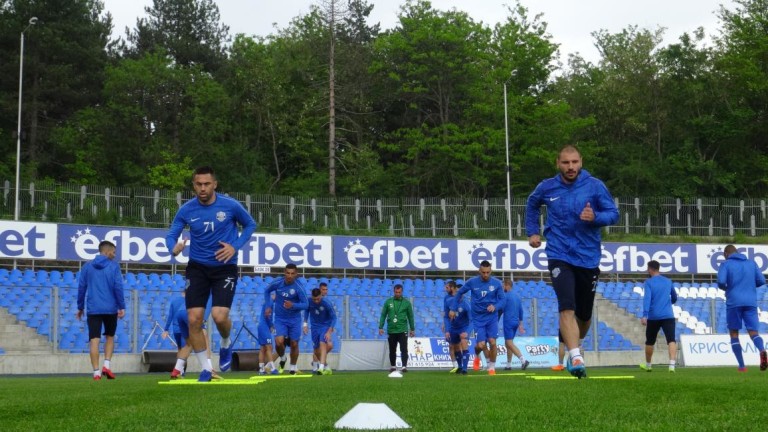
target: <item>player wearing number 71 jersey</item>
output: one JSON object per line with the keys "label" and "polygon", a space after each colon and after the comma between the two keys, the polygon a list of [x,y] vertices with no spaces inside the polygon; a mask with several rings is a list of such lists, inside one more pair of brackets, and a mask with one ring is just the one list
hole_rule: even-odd
{"label": "player wearing number 71 jersey", "polygon": [[490,357],[488,363],[488,375],[495,375],[495,364],[497,353],[496,339],[498,335],[498,310],[502,308],[505,300],[501,281],[491,275],[491,264],[485,260],[480,263],[479,275],[468,280],[458,291],[451,302],[449,315],[449,319],[455,319],[459,305],[459,301],[464,293],[470,292],[472,324],[476,333],[476,345],[483,350],[487,342],[490,350]]}

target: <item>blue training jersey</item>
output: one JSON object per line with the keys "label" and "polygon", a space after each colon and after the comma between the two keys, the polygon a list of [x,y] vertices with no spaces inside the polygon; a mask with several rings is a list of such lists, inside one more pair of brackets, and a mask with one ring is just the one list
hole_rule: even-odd
{"label": "blue training jersey", "polygon": [[444,295],[443,322],[443,328],[444,332],[448,332],[450,327],[450,317],[449,319],[450,306],[453,299],[453,295],[449,294]]}
{"label": "blue training jersey", "polygon": [[[196,197],[184,203],[176,214],[166,237],[166,246],[170,252],[178,242],[184,228],[189,225],[190,237],[190,246],[189,259],[200,264],[211,266],[218,266],[226,264],[236,264],[238,257],[237,253],[226,263],[219,262],[215,257],[215,253],[221,248],[220,242],[228,243],[238,252],[250,239],[257,227],[256,222],[241,204],[236,200],[217,193],[215,201],[209,205],[202,205]],[[238,224],[242,226],[242,232],[238,233]]]}
{"label": "blue training jersey", "polygon": [[505,327],[515,326],[524,320],[522,300],[520,296],[513,290],[510,290],[504,293],[504,305],[501,312],[503,315],[503,322]]}
{"label": "blue training jersey", "polygon": [[674,314],[672,306],[676,302],[678,297],[672,281],[667,277],[660,275],[655,275],[645,281],[644,286],[643,317],[652,320],[657,320],[674,318]]}
{"label": "blue training jersey", "polygon": [[757,307],[757,295],[756,288],[760,287],[766,284],[766,280],[755,262],[749,259],[744,255],[740,253],[734,253],[728,257],[726,261],[722,263],[718,271],[717,283],[719,288],[725,290],[726,304],[727,308],[747,306]]}
{"label": "blue training jersey", "polygon": [[[285,284],[284,277],[280,277],[273,280],[268,286],[265,291],[265,302],[268,306],[267,307],[272,309],[275,320],[289,321],[294,320],[302,321],[302,312],[308,308],[309,302],[302,282],[298,280],[294,280],[294,282],[288,285]],[[290,309],[285,309],[284,304],[285,299],[294,303]],[[274,302],[271,297],[272,292],[277,293]]]}
{"label": "blue training jersey", "polygon": [[[603,182],[593,176],[583,168],[574,183],[569,184],[563,181],[560,174],[541,182],[528,198],[526,210],[526,233],[528,237],[539,233],[540,209],[542,205],[547,207],[547,215],[543,235],[546,240],[546,253],[549,260],[560,260],[575,266],[587,268],[597,268],[601,257],[601,228],[616,223],[619,218],[618,210],[611,195]],[[588,202],[596,215],[593,222],[581,221],[580,215]]]}
{"label": "blue training jersey", "polygon": [[168,315],[165,323],[164,330],[173,333],[180,333],[179,324],[178,326],[179,321],[184,322],[188,322],[188,317],[184,296],[178,295],[171,300],[169,307]]}
{"label": "blue training jersey", "polygon": [[454,333],[458,333],[468,331],[470,325],[471,317],[470,311],[471,307],[469,302],[465,296],[459,300],[454,319],[450,321],[450,325],[445,330]]}
{"label": "blue training jersey", "polygon": [[337,318],[335,310],[332,304],[327,299],[323,298],[320,303],[316,303],[310,299],[307,311],[308,319],[310,323],[310,327],[314,330],[317,330],[330,327],[333,328],[336,324]]}
{"label": "blue training jersey", "polygon": [[[450,311],[457,311],[459,301],[464,293],[470,292],[471,313],[473,321],[484,322],[490,319],[497,319],[497,311],[502,308],[504,302],[502,282],[491,276],[488,281],[483,281],[480,276],[475,276],[467,281],[459,290],[451,302]],[[488,306],[494,304],[496,311],[491,313],[487,311]]]}
{"label": "blue training jersey", "polygon": [[272,313],[268,318],[265,312],[269,305],[265,302],[262,306],[261,310],[261,314],[258,323],[258,327],[264,327],[268,331],[274,326],[273,324]]}

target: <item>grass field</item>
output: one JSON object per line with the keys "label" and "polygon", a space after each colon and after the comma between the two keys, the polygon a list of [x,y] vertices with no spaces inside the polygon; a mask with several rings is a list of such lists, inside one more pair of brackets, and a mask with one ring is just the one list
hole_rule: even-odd
{"label": "grass field", "polygon": [[[658,366],[651,374],[635,368],[589,368],[589,379],[571,379],[566,372],[531,370],[527,373],[499,371],[493,378],[481,371],[460,377],[440,371],[411,371],[401,379],[387,378],[387,372],[337,372],[330,376],[314,376],[303,379],[271,379],[255,385],[160,385],[159,381],[168,381],[168,374],[119,375],[115,381],[92,381],[88,375],[66,376],[0,377],[0,431],[116,430],[201,431],[205,430],[311,431],[334,431],[334,423],[359,402],[385,403],[416,431],[535,431],[544,430],[613,431],[636,430],[649,431],[762,430],[766,422],[768,373],[753,367],[746,373],[737,373],[736,368],[679,368],[676,374],[669,374],[665,367]],[[225,381],[246,380],[255,373],[238,372],[225,374]],[[194,374],[183,381],[190,382],[197,378]],[[564,379],[535,379],[531,377],[547,377]]]}

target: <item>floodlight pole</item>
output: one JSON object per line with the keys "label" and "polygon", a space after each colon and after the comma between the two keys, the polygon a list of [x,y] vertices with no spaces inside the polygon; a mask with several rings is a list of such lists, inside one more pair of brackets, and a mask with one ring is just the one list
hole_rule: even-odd
{"label": "floodlight pole", "polygon": [[22,106],[23,74],[25,31],[37,23],[38,19],[36,16],[29,19],[27,27],[21,32],[20,39],[19,81],[18,104],[17,137],[16,155],[15,190],[14,215],[14,221],[18,221],[20,216],[20,203],[19,199],[20,179],[21,136]]}

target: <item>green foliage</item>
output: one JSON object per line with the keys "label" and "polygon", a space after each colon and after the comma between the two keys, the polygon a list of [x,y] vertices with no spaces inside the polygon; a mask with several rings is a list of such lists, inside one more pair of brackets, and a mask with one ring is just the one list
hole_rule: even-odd
{"label": "green foliage", "polygon": [[147,175],[148,177],[148,185],[152,188],[174,190],[181,190],[188,186],[193,170],[190,168],[191,164],[191,158],[187,156],[180,160],[178,160],[177,156],[167,151],[161,151],[158,157],[156,165],[149,167]]}

